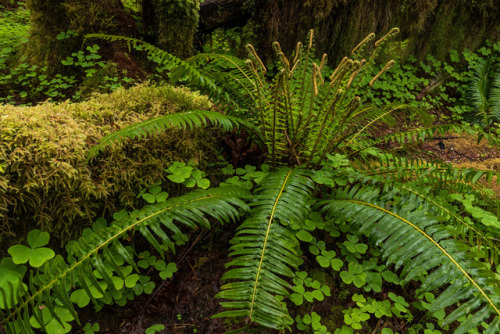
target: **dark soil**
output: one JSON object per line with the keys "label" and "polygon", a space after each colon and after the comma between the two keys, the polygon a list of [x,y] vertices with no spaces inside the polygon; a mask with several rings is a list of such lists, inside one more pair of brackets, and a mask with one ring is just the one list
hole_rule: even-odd
{"label": "dark soil", "polygon": [[[220,279],[224,271],[224,265],[227,261],[228,243],[232,235],[232,229],[225,226],[227,230],[219,233],[215,238],[213,232],[206,230],[192,237],[193,242],[178,249],[178,254],[175,260],[178,270],[172,277],[162,281],[157,281],[156,287],[151,295],[142,295],[130,302],[125,307],[109,306],[99,312],[95,312],[90,308],[81,313],[82,326],[87,322],[99,322],[101,330],[99,333],[128,334],[143,334],[147,328],[155,324],[161,324],[166,328],[160,333],[223,333],[227,330],[223,319],[210,319],[213,315],[222,311],[218,300],[213,298],[220,289],[221,283]],[[152,270],[151,277],[157,276],[156,270]],[[79,330],[73,333],[84,333]]]}

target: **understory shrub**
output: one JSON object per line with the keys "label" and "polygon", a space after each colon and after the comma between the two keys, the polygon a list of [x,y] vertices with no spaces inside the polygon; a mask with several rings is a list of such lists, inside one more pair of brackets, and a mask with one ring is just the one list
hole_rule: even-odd
{"label": "understory shrub", "polygon": [[88,149],[97,143],[101,137],[124,126],[156,116],[187,110],[208,109],[211,105],[207,98],[186,89],[167,86],[156,87],[143,84],[127,90],[120,89],[110,94],[96,95],[87,102],[71,104],[67,102],[59,104],[45,103],[32,107],[19,107],[4,105],[0,107],[0,237],[1,250],[10,237],[23,238],[29,230],[36,227],[48,231],[62,240],[72,236],[84,227],[74,223],[85,221],[89,222],[106,212],[114,211],[118,207],[132,206],[140,189],[159,181],[166,181],[166,174],[161,172],[172,161],[190,161],[195,165],[201,161],[211,141],[205,131],[168,131],[157,137],[116,145],[104,153],[104,159],[88,164],[85,159]]}

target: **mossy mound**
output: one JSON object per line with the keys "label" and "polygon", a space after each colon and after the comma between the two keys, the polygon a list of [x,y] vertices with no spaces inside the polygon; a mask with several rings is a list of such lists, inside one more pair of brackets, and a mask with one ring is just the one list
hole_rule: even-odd
{"label": "mossy mound", "polygon": [[193,109],[207,109],[211,107],[208,98],[183,88],[167,86],[155,87],[141,84],[128,90],[120,89],[111,94],[96,95],[87,102],[71,104],[67,102],[59,104],[46,103],[33,107],[0,106],[0,247],[22,238],[30,229],[37,228],[48,231],[57,239],[62,241],[74,236],[84,227],[85,223],[120,208],[130,207],[134,205],[138,191],[156,182],[166,180],[166,174],[163,170],[171,161],[187,161],[202,162],[205,152],[212,151],[214,142],[207,131],[183,131],[169,130],[159,135],[140,140],[123,142],[108,149],[90,163],[86,163],[86,151],[105,135],[127,125],[159,115]]}

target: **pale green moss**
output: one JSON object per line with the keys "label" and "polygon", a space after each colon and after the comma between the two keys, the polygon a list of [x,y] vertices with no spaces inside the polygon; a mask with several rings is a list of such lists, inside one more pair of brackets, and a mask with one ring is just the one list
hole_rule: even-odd
{"label": "pale green moss", "polygon": [[[201,130],[192,132],[170,130],[157,136],[145,139],[125,142],[108,149],[89,164],[85,162],[87,149],[108,133],[132,123],[162,114],[195,109],[209,109],[211,105],[207,98],[184,88],[176,88],[169,86],[154,87],[143,84],[127,90],[120,89],[111,94],[96,95],[87,102],[71,104],[67,102],[59,104],[46,103],[33,107],[0,106],[0,161],[3,171],[0,175],[0,245],[4,242],[8,231],[20,235],[35,227],[47,230],[64,239],[74,236],[82,227],[81,222],[89,222],[97,217],[123,207],[133,206],[139,190],[155,182],[167,180],[163,169],[173,160],[202,162],[206,153],[213,149],[214,139]],[[20,230],[21,226],[15,223],[22,219],[25,230]]]}

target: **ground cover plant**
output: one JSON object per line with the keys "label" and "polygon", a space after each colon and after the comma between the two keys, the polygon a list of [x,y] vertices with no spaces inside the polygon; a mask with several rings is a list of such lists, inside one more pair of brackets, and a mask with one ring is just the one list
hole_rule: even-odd
{"label": "ground cover plant", "polygon": [[[377,144],[389,141],[417,141],[454,127],[428,125],[429,115],[411,105],[389,104],[379,107],[367,104],[362,95],[394,62],[389,60],[374,77],[369,71],[382,47],[397,33],[396,28],[376,41],[371,34],[325,78],[326,56],[319,61],[314,60],[314,36],[312,30],[304,44],[299,43],[293,56],[287,59],[277,42],[273,45],[277,58],[275,76],[268,82],[265,67],[252,46],[248,46],[250,59],[243,61],[226,55],[202,54],[185,63],[147,44],[144,48],[173,69],[172,75],[209,93],[226,113],[196,110],[155,118],[129,126],[102,139],[89,153],[89,159],[99,159],[99,153],[125,139],[153,135],[167,127],[219,126],[225,130],[244,129],[267,154],[267,164],[242,168],[227,167],[222,171],[229,177],[217,186],[209,187],[202,171],[182,163],[174,164],[168,169],[169,180],[191,187],[208,188],[170,199],[157,184],[141,195],[151,204],[137,211],[116,213],[111,224],[99,220],[78,239],[67,244],[65,254],[57,255],[46,247],[50,235],[34,229],[28,236],[28,245],[13,245],[0,265],[7,274],[0,283],[1,319],[8,333],[32,332],[35,327],[50,333],[71,331],[70,322],[79,318],[76,306],[83,307],[92,302],[98,311],[106,304],[122,305],[135,296],[151,289],[149,269],[155,268],[163,280],[176,272],[176,267],[161,258],[187,240],[186,228],[208,228],[217,221],[226,224],[232,221],[238,225],[229,250],[227,269],[222,278],[225,282],[217,296],[225,310],[213,317],[228,318],[228,329],[247,331],[269,329],[325,333],[351,333],[360,329],[379,330],[383,333],[437,331],[438,326],[445,331],[497,333],[500,329],[500,282],[498,274],[498,217],[492,210],[498,206],[498,198],[479,181],[493,174],[469,169],[458,169],[442,163],[400,158],[377,148]],[[329,296],[335,283],[345,288],[338,300],[353,300],[342,312],[342,322],[328,325],[328,312],[319,314],[306,304],[318,305]],[[404,119],[404,114],[419,120],[418,127],[410,132],[378,137],[376,127],[390,126]],[[140,236],[153,247],[155,255],[139,253],[129,241]],[[402,296],[398,288],[410,290],[413,296]],[[425,323],[415,319],[428,313]],[[399,328],[391,324],[399,322],[407,323]],[[127,39],[131,43],[145,45],[139,41]],[[410,307],[407,297],[416,300]]]}
{"label": "ground cover plant", "polygon": [[[198,164],[209,158],[204,153],[216,139],[206,131],[188,132],[171,131],[147,140],[116,146],[107,153],[107,158],[91,164],[87,163],[86,158],[89,143],[98,142],[102,137],[118,128],[160,115],[195,109],[211,109],[211,104],[207,98],[183,88],[168,85],[152,86],[145,83],[129,89],[119,89],[111,94],[96,94],[87,101],[79,103],[45,103],[29,107],[0,105],[0,165],[2,169],[0,175],[0,255],[5,255],[9,246],[26,236],[29,230],[36,228],[52,234],[52,245],[63,243],[79,235],[84,228],[84,224],[104,215],[106,211],[113,212],[118,208],[133,207],[137,201],[136,196],[141,189],[156,182],[167,180],[166,175],[158,176],[173,161],[183,160]],[[175,193],[174,188],[166,190]]]}

